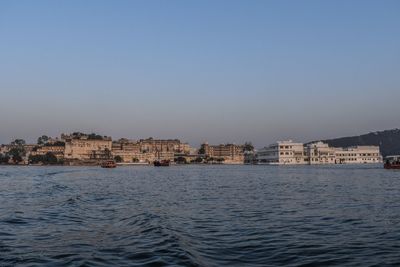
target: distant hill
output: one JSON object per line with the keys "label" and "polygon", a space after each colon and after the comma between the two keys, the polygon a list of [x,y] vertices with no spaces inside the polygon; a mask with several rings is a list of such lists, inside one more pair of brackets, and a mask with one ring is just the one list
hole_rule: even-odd
{"label": "distant hill", "polygon": [[400,154],[400,129],[394,129],[390,130],[386,130],[377,132],[373,132],[366,134],[358,136],[345,137],[325,140],[319,140],[327,143],[333,147],[345,147],[361,145],[375,145],[380,147],[381,152],[383,156],[398,154]]}

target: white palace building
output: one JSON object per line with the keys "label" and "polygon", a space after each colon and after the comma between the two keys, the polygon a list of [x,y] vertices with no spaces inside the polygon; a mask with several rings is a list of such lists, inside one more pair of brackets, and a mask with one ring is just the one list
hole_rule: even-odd
{"label": "white palace building", "polygon": [[330,164],[351,164],[374,163],[381,163],[383,160],[378,146],[360,146],[345,148],[339,148],[331,147],[327,144],[322,142],[317,142],[305,145],[302,143],[297,143],[289,140],[287,141],[279,141],[259,150],[256,155],[258,165],[259,164],[284,165],[309,164],[307,165]]}

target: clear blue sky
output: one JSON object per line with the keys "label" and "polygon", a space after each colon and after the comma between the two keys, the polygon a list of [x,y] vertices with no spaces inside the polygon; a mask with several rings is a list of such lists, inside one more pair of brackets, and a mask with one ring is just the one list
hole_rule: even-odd
{"label": "clear blue sky", "polygon": [[372,131],[400,127],[400,1],[379,0],[375,1],[308,1],[219,1],[148,1],[11,1],[0,1],[0,143],[6,143],[17,137],[32,141],[42,134],[52,135],[79,130],[118,137],[141,138],[150,136],[164,138],[180,138],[195,145],[206,140],[211,143],[252,141],[259,147],[280,139],[290,138],[300,141],[350,135]]}

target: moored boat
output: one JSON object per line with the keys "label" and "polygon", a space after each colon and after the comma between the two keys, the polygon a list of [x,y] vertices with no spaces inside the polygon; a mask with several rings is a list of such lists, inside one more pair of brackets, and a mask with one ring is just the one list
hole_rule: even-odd
{"label": "moored boat", "polygon": [[392,156],[387,156],[385,160],[384,167],[386,169],[400,169],[400,155],[394,155]]}
{"label": "moored boat", "polygon": [[116,168],[116,166],[117,166],[115,161],[113,160],[108,160],[101,163],[101,165],[102,168]]}
{"label": "moored boat", "polygon": [[170,160],[163,160],[159,161],[161,160],[157,160],[153,162],[154,166],[158,167],[163,166],[170,166]]}

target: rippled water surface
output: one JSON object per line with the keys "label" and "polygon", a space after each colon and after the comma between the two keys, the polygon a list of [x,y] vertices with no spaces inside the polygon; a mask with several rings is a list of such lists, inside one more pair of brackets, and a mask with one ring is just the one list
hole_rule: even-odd
{"label": "rippled water surface", "polygon": [[380,166],[365,165],[361,166],[284,167],[262,166],[174,166],[167,168],[141,167],[120,167],[116,169],[103,169],[95,167],[10,167],[0,166],[0,266],[303,266],[400,266],[400,172],[383,170]]}

